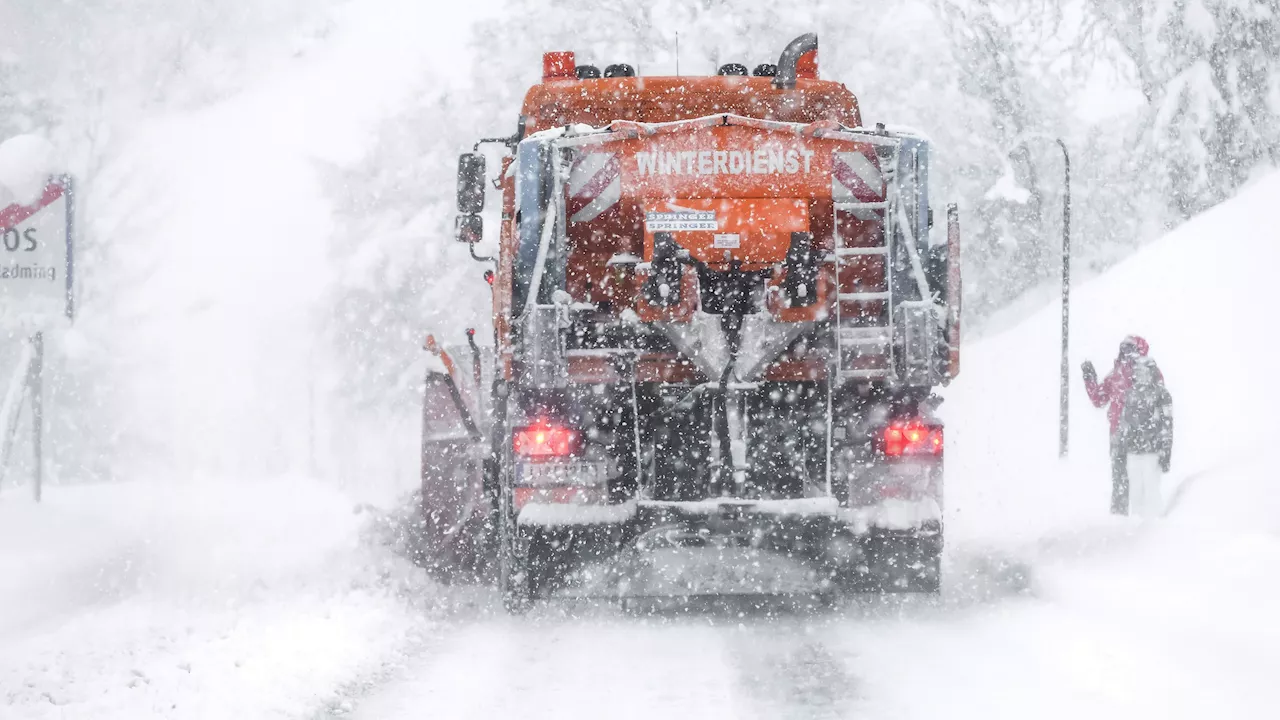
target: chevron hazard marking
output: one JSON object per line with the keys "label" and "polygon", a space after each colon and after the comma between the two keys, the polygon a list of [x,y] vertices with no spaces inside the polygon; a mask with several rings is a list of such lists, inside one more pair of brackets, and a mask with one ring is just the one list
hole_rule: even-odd
{"label": "chevron hazard marking", "polygon": [[590,222],[609,209],[617,205],[621,197],[621,179],[620,164],[615,153],[589,152],[576,159],[571,168],[568,180],[568,196],[566,209],[572,223]]}
{"label": "chevron hazard marking", "polygon": [[879,202],[884,200],[885,191],[883,177],[876,161],[861,152],[836,152],[833,158],[833,199],[838,201],[859,202]]}

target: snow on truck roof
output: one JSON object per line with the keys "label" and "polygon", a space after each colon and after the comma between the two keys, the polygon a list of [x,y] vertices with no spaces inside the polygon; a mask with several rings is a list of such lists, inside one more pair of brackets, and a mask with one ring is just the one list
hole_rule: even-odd
{"label": "snow on truck roof", "polygon": [[648,123],[662,123],[726,114],[771,121],[806,124],[829,119],[847,127],[859,127],[861,120],[856,98],[842,83],[801,77],[793,89],[776,89],[770,77],[724,76],[682,77],[629,77],[550,80],[531,87],[526,96],[522,110],[529,132],[573,124],[586,124],[599,127],[620,120]]}

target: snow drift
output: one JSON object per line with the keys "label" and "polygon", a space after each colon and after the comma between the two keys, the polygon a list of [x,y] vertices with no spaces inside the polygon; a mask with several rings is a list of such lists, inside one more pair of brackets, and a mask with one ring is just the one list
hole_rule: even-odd
{"label": "snow drift", "polygon": [[380,673],[432,625],[422,607],[435,597],[419,571],[363,538],[368,515],[355,513],[348,497],[303,478],[222,479],[186,482],[130,482],[50,488],[40,506],[10,492],[0,503],[0,687],[5,687],[0,716],[31,718],[185,718],[300,716],[345,702],[345,686]]}
{"label": "snow drift", "polygon": [[[1029,571],[1028,599],[982,606],[946,625],[878,622],[842,633],[852,646],[867,648],[852,665],[876,689],[866,704],[873,717],[939,717],[962,705],[974,717],[1243,717],[1269,705],[1269,688],[1280,664],[1280,635],[1271,601],[1280,590],[1280,488],[1268,441],[1280,434],[1280,389],[1268,376],[1268,362],[1280,348],[1269,289],[1280,260],[1280,228],[1272,220],[1280,190],[1280,174],[1272,174],[1136,254],[1104,276],[1074,289],[1072,305],[1071,451],[1068,461],[1057,460],[1059,306],[1050,305],[1015,328],[967,348],[961,379],[946,394],[949,445],[948,531],[954,558],[951,583],[973,582],[964,563],[975,557],[1011,560]],[[1108,420],[1086,399],[1078,365],[1087,358],[1106,369],[1125,334],[1145,335],[1175,397],[1174,469],[1164,480],[1165,517],[1154,521],[1109,516]],[[929,694],[903,688],[902,675]]]}

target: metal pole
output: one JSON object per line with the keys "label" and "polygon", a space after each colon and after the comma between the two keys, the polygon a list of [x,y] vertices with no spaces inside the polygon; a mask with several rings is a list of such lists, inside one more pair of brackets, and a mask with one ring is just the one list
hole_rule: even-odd
{"label": "metal pole", "polygon": [[1070,163],[1068,150],[1063,140],[1059,137],[1056,141],[1064,155],[1064,191],[1061,306],[1061,353],[1060,376],[1060,435],[1059,454],[1063,459],[1068,455],[1069,421],[1069,383],[1070,379],[1069,364],[1070,270],[1070,255],[1071,251],[1070,234],[1071,201],[1070,188]]}
{"label": "metal pole", "polygon": [[76,226],[75,220],[78,210],[75,183],[73,176],[65,175],[62,180],[65,189],[66,205],[66,243],[67,261],[65,272],[66,284],[65,313],[68,320],[74,320],[76,310],[74,290],[74,282],[76,269],[74,259],[75,246],[74,242]]}
{"label": "metal pole", "polygon": [[42,378],[44,353],[42,332],[36,332],[32,337],[33,357],[28,377],[28,386],[31,394],[32,412],[33,455],[33,498],[39,503],[42,493],[43,465],[42,451],[43,409]]}

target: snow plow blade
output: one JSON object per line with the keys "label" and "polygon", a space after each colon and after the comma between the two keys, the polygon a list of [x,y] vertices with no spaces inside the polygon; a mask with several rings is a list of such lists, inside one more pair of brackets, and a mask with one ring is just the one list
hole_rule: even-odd
{"label": "snow plow blade", "polygon": [[941,533],[928,525],[909,530],[887,530],[861,526],[851,513],[822,498],[796,500],[668,503],[638,502],[633,516],[623,523],[568,526],[523,525],[530,598],[615,600],[632,609],[661,609],[689,605],[758,606],[777,602],[826,605],[841,595],[869,592],[931,592],[937,590]]}
{"label": "snow plow blade", "polygon": [[480,373],[459,373],[450,353],[437,345],[433,337],[428,336],[426,347],[432,358],[424,379],[423,432],[421,451],[421,496],[423,524],[417,550],[418,560],[435,578],[444,582],[490,580],[493,574],[492,490],[485,488],[484,465],[488,452],[484,439],[486,428],[484,407],[486,400]]}

